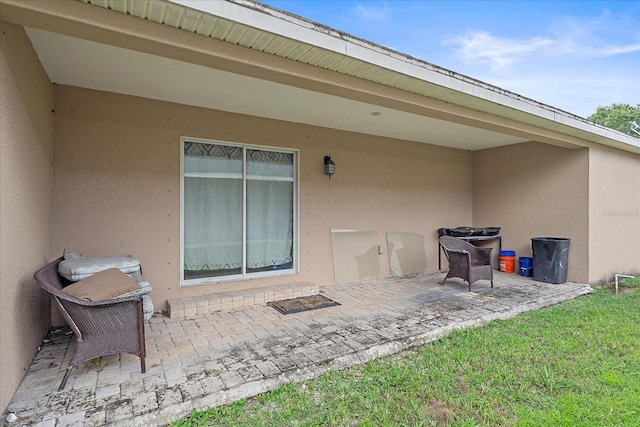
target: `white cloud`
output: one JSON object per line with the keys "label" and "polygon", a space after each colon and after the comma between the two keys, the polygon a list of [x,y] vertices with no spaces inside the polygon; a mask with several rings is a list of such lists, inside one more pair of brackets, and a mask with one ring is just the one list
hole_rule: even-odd
{"label": "white cloud", "polygon": [[605,57],[631,53],[640,52],[640,43],[635,43],[637,44],[633,44],[618,46],[614,45],[608,46],[603,46],[595,48],[589,48],[584,50],[584,53],[589,56]]}
{"label": "white cloud", "polygon": [[477,31],[471,31],[463,35],[447,40],[446,44],[452,44],[456,46],[455,52],[458,57],[468,64],[477,64],[488,63],[493,70],[498,70],[525,59],[544,50],[551,48],[556,42],[548,38],[538,37],[522,41],[508,39],[494,36],[487,32]]}
{"label": "white cloud", "polygon": [[640,43],[631,43],[624,45],[609,44],[585,45],[574,39],[554,39],[547,37],[538,37],[522,40],[503,38],[494,36],[487,32],[472,31],[448,40],[444,44],[455,45],[454,54],[466,64],[488,64],[492,70],[497,71],[513,64],[531,60],[539,61],[541,57],[569,56],[579,58],[600,58],[640,52]]}
{"label": "white cloud", "polygon": [[629,26],[620,18],[604,13],[599,18],[583,19],[564,17],[553,22],[547,29],[541,28],[541,35],[525,39],[496,36],[487,31],[470,30],[465,33],[446,39],[445,46],[453,46],[453,54],[465,64],[486,64],[494,71],[500,71],[512,65],[529,61],[538,62],[545,59],[552,60],[559,57],[580,59],[613,57],[620,55],[640,53],[640,35],[634,26]]}
{"label": "white cloud", "polygon": [[361,3],[354,7],[350,9],[350,12],[360,19],[366,21],[382,21],[386,20],[389,16],[391,12],[390,8],[386,2],[381,2],[376,5],[365,5]]}
{"label": "white cloud", "polygon": [[529,28],[528,37],[506,34],[496,35],[502,28],[489,31],[468,31],[446,39],[444,45],[449,48],[449,68],[494,85],[584,117],[594,113],[597,107],[617,103],[627,103],[633,105],[640,103],[640,38],[636,19],[628,16],[603,13],[596,17],[581,19],[574,17],[561,17],[548,25],[533,29]]}

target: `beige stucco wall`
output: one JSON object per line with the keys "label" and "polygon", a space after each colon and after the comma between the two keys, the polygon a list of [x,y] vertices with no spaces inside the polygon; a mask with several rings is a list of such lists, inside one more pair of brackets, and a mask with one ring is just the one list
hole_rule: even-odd
{"label": "beige stucco wall", "polygon": [[[592,281],[610,272],[610,265],[633,269],[638,253],[632,233],[638,233],[638,200],[629,195],[635,187],[619,188],[620,179],[638,178],[638,157],[612,151],[567,150],[542,144],[532,143],[474,153],[281,122],[63,86],[55,89],[55,101],[50,84],[21,28],[2,24],[1,80],[0,244],[2,248],[0,290],[1,407],[7,404],[49,323],[49,304],[30,278],[36,269],[69,247],[88,254],[132,254],[142,261],[145,277],[152,282],[155,307],[163,310],[166,299],[239,288],[298,281],[330,284],[334,281],[330,233],[332,227],[377,231],[378,244],[385,245],[385,231],[403,231],[424,234],[429,271],[437,266],[436,228],[457,225],[502,225],[505,247],[530,256],[530,237],[544,235],[571,237],[569,280]],[[300,275],[179,288],[179,231],[180,135],[300,149]],[[396,107],[397,91],[354,79],[207,38],[198,37],[155,24],[126,18],[89,5],[68,1],[52,6],[61,16],[11,14],[15,22],[29,21],[34,27],[51,29],[155,53],[313,89]],[[414,102],[406,111],[457,121],[497,119],[416,95],[402,94]],[[322,174],[322,157],[330,153],[339,166],[331,182]],[[381,276],[389,276],[386,248],[379,258]],[[624,235],[612,245],[607,230],[613,228]],[[50,8],[50,2],[33,2],[31,6]],[[55,102],[53,136],[50,109]],[[87,25],[97,19],[106,29]],[[620,174],[608,175],[611,166],[620,169]],[[7,18],[7,6],[3,4],[3,18]],[[619,195],[629,202],[617,204]],[[76,24],[65,20],[73,14]]]}
{"label": "beige stucco wall", "polygon": [[[429,269],[437,268],[437,228],[446,225],[471,223],[473,158],[469,152],[251,117],[65,86],[55,89],[55,128],[52,256],[58,256],[66,246],[89,255],[132,254],[142,262],[144,276],[152,283],[155,308],[164,309],[166,299],[240,288],[267,286],[272,284],[305,281],[326,285],[334,282],[330,233],[331,227],[377,231],[379,244],[385,245],[385,231],[406,231],[424,234]],[[180,266],[180,136],[186,136],[300,149],[300,275],[179,288]],[[337,164],[337,172],[330,181],[323,173],[323,159],[328,153]],[[381,276],[390,276],[386,249],[380,257]]]}
{"label": "beige stucco wall", "polygon": [[610,281],[616,273],[640,275],[640,156],[602,147],[592,147],[589,153],[589,178],[590,182],[589,197],[590,202],[589,217],[590,253],[589,275],[591,282]]}
{"label": "beige stucco wall", "polygon": [[48,300],[32,279],[33,273],[48,260],[50,253],[50,216],[51,158],[52,142],[51,111],[53,104],[53,95],[51,85],[38,60],[22,28],[10,24],[0,23],[0,241],[1,252],[0,265],[0,408],[5,408],[34,356],[48,326],[49,312]]}
{"label": "beige stucco wall", "polygon": [[571,150],[534,142],[526,143],[474,152],[474,200],[473,220],[475,226],[500,226],[503,237],[503,249],[516,250],[516,256],[532,256],[531,237],[562,237],[571,239],[569,252],[568,281],[589,282],[589,149]]}

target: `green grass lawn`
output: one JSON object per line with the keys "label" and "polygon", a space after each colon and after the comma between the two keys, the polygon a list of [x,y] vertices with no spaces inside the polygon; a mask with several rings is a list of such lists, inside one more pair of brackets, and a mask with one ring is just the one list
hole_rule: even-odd
{"label": "green grass lawn", "polygon": [[333,372],[304,383],[287,385],[268,393],[227,406],[194,413],[187,419],[176,422],[174,426],[640,426],[640,291],[616,295],[605,289],[597,289],[593,294],[504,321],[494,321],[482,327],[458,331],[434,343],[337,372]]}

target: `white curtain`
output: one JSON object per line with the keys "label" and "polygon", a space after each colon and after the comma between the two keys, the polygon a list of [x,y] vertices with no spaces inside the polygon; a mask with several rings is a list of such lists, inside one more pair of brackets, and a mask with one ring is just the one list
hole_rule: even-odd
{"label": "white curtain", "polygon": [[225,270],[242,268],[242,179],[197,178],[184,177],[184,268],[191,271],[212,270]]}
{"label": "white curtain", "polygon": [[[243,204],[242,153],[240,148],[190,142],[185,142],[184,213],[184,269],[191,272],[206,271],[216,274],[239,274],[242,268]],[[293,261],[293,154],[247,149],[247,167],[246,200],[247,272],[284,268],[290,268]]]}
{"label": "white curtain", "polygon": [[293,194],[293,186],[292,182],[266,181],[258,181],[250,180],[247,184],[247,265],[248,269],[261,269],[268,267],[275,269],[292,262],[293,236],[292,198]]}

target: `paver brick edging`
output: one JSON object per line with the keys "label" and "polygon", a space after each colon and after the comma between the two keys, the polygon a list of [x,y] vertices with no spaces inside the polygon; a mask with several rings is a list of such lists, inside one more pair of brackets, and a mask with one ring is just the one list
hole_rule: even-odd
{"label": "paver brick edging", "polygon": [[258,304],[264,305],[268,302],[294,298],[305,296],[315,295],[319,293],[319,286],[309,282],[298,282],[281,285],[238,291],[223,292],[183,298],[171,299],[167,300],[167,314],[169,318],[183,318],[203,314],[209,314],[218,311],[227,311],[238,308],[247,307]]}

